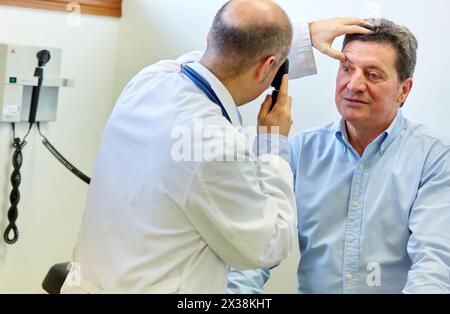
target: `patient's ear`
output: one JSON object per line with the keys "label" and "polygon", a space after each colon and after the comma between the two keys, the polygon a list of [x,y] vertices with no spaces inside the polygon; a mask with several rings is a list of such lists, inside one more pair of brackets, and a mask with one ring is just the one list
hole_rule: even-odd
{"label": "patient's ear", "polygon": [[205,39],[206,41],[207,46],[209,46],[210,38],[210,31],[209,31]]}
{"label": "patient's ear", "polygon": [[401,83],[399,97],[398,95],[397,103],[402,104],[406,101],[409,94],[412,88],[413,84],[413,80],[412,78],[408,78],[408,79]]}

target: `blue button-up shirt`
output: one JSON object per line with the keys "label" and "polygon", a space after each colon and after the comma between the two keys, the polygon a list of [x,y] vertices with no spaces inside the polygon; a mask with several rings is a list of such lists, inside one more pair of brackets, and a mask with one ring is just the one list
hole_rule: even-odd
{"label": "blue button-up shirt", "polygon": [[[295,190],[297,202],[299,239],[301,258],[298,269],[299,290],[303,293],[385,293],[450,292],[450,144],[433,136],[423,126],[407,121],[400,110],[392,125],[369,145],[361,157],[348,142],[345,124],[342,120],[319,129],[300,133],[291,140],[291,162],[295,178]],[[229,291],[234,292],[258,292],[269,274],[265,270],[240,272],[233,270],[229,277]]]}

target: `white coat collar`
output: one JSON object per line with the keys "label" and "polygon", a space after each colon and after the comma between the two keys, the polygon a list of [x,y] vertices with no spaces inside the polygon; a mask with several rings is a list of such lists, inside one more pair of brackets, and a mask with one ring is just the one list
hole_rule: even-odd
{"label": "white coat collar", "polygon": [[235,103],[230,93],[219,79],[215,75],[199,62],[195,62],[188,65],[205,79],[210,83],[212,88],[221,102],[230,118],[233,125],[238,127],[242,127],[242,119]]}

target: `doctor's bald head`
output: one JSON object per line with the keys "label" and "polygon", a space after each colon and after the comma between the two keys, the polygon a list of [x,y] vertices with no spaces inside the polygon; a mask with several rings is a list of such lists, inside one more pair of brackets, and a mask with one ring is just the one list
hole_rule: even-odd
{"label": "doctor's bald head", "polygon": [[281,7],[269,0],[231,0],[224,5],[217,13],[209,33],[207,50],[205,54],[209,61],[214,63],[216,68],[221,69],[221,73],[224,78],[232,78],[244,72],[265,58],[271,56],[275,56],[278,64],[282,64],[287,56],[292,43],[292,26],[288,17]]}

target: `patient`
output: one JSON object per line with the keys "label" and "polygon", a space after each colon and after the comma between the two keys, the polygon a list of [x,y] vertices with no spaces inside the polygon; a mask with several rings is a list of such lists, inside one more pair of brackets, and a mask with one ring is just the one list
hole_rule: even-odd
{"label": "patient", "polygon": [[[299,292],[307,293],[450,293],[450,145],[431,133],[422,125],[412,122],[404,117],[401,109],[411,91],[416,60],[417,40],[408,29],[383,18],[372,35],[347,35],[342,48],[348,60],[341,62],[337,76],[335,101],[342,119],[321,128],[300,133],[291,139],[291,164],[294,174],[298,216],[298,227],[301,258],[298,269]],[[229,291],[235,293],[261,292],[270,274],[268,270],[244,271],[232,270],[229,276]]]}

